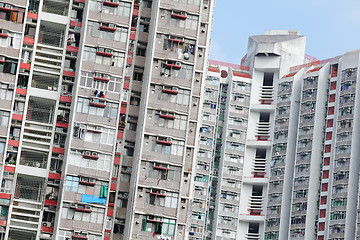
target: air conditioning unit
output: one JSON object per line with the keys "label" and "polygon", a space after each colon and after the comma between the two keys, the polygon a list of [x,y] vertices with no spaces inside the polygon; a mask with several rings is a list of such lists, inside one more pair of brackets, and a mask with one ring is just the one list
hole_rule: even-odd
{"label": "air conditioning unit", "polygon": [[172,140],[172,138],[171,137],[167,137],[166,140],[166,141],[171,142]]}
{"label": "air conditioning unit", "polygon": [[70,203],[70,208],[76,208],[77,206],[77,204],[75,203]]}
{"label": "air conditioning unit", "polygon": [[98,153],[96,152],[92,152],[92,156],[94,156],[98,157]]}
{"label": "air conditioning unit", "polygon": [[91,183],[95,183],[96,180],[93,178],[88,178],[88,182]]}
{"label": "air conditioning unit", "polygon": [[50,222],[44,222],[43,221],[42,226],[47,227],[49,227],[53,224]]}
{"label": "air conditioning unit", "polygon": [[87,237],[88,233],[84,231],[74,231],[74,235],[76,236]]}
{"label": "air conditioning unit", "polygon": [[91,151],[85,151],[85,155],[91,155]]}
{"label": "air conditioning unit", "polygon": [[98,126],[97,125],[95,129],[98,131],[102,131],[102,127]]}
{"label": "air conditioning unit", "polygon": [[85,209],[90,210],[91,210],[91,206],[90,205],[86,205],[85,208]]}

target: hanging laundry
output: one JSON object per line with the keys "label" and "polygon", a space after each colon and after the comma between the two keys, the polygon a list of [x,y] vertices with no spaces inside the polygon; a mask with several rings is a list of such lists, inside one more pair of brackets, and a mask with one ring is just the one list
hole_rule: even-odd
{"label": "hanging laundry", "polygon": [[178,59],[182,59],[183,58],[183,54],[181,49],[178,49]]}
{"label": "hanging laundry", "polygon": [[189,46],[187,44],[184,48],[184,53],[188,53],[190,50]]}
{"label": "hanging laundry", "polygon": [[189,60],[190,55],[188,54],[190,53],[184,53],[184,58],[185,60]]}
{"label": "hanging laundry", "polygon": [[194,47],[195,46],[191,45],[189,47],[189,52],[190,54],[194,54]]}

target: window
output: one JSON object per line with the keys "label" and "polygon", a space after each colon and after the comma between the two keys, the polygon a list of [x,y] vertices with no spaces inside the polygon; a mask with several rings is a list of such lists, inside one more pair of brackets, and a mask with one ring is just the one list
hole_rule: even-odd
{"label": "window", "polygon": [[196,6],[200,5],[200,0],[172,0],[170,1],[176,2],[183,3],[191,5],[196,5]]}
{"label": "window", "polygon": [[[13,59],[5,57],[0,56],[0,72],[7,73],[14,75],[16,74],[17,67],[18,63],[18,60]],[[4,61],[1,61],[2,60]]]}
{"label": "window", "polygon": [[354,111],[354,108],[352,107],[342,107],[344,108],[340,108],[339,111],[339,116],[341,116],[352,115]]}
{"label": "window", "polygon": [[[112,66],[119,67],[123,67],[125,55],[124,53],[116,51],[113,51],[109,49],[101,48],[97,48],[86,46],[84,48],[83,60],[85,61],[94,62],[98,64],[102,64]],[[111,56],[106,56],[97,54],[97,52],[111,53]]]}
{"label": "window", "polygon": [[5,34],[9,35],[8,36],[4,38],[0,38],[0,46],[5,47],[13,48],[18,49],[20,48],[21,42],[21,34],[15,33],[10,32],[6,30],[1,30],[0,28],[0,33]]}
{"label": "window", "polygon": [[139,42],[138,41],[138,45],[136,49],[136,55],[141,56],[146,56],[146,51],[147,43]]}
{"label": "window", "polygon": [[348,81],[341,83],[341,91],[348,91],[354,89],[355,89],[356,85],[356,81]]}
{"label": "window", "polygon": [[245,150],[245,146],[246,145],[235,142],[226,142],[226,149],[239,151],[243,151]]}
{"label": "window", "polygon": [[120,16],[128,17],[130,16],[131,4],[132,3],[120,2],[119,1],[119,6],[117,8],[117,15]]}
{"label": "window", "polygon": [[119,67],[123,67],[125,59],[125,53],[119,52],[115,52],[114,50],[113,55],[113,61],[112,66]]}
{"label": "window", "polygon": [[123,182],[130,182],[131,176],[131,174],[127,173],[123,173],[123,171],[120,175],[120,181]]}
{"label": "window", "polygon": [[9,84],[6,84],[0,83],[0,99],[3,100],[7,100],[11,101],[12,100],[13,90],[14,89],[9,89]]}
{"label": "window", "polygon": [[141,23],[140,23],[139,27],[139,31],[144,32],[148,32],[149,30],[149,24]]}
{"label": "window", "polygon": [[[123,27],[117,26],[116,25],[112,26],[115,30],[116,31],[106,31],[100,30],[101,23],[97,22],[89,21],[88,24],[87,35],[97,38],[112,40],[117,42],[121,42],[126,43],[127,41],[128,29]],[[105,26],[104,23],[103,26]]]}
{"label": "window", "polygon": [[116,118],[119,106],[119,104],[115,103],[107,102],[106,106],[107,107],[103,108],[92,106],[90,106],[90,99],[79,97],[78,96],[77,108],[77,112],[83,113],[85,114],[94,115],[112,118]]}
{"label": "window", "polygon": [[[68,159],[68,163],[72,165],[77,166],[88,168],[96,169],[106,171],[110,171],[112,163],[112,159],[111,155],[100,153],[96,153],[87,151],[71,149],[69,158]],[[95,155],[95,153],[98,158],[99,159],[93,158],[84,158],[83,155],[88,155],[93,156]]]}
{"label": "window", "polygon": [[[69,231],[59,230],[59,232],[57,240],[68,240],[73,238],[71,237],[75,234],[74,233],[73,231]],[[91,240],[101,240],[104,238],[100,235],[96,235],[87,233],[88,234],[81,234],[81,237],[86,237],[86,239]]]}
{"label": "window", "polygon": [[147,177],[152,178],[160,180],[168,180],[176,182],[179,182],[181,177],[181,167],[172,166],[170,165],[151,162],[147,162],[143,161],[142,164],[146,165],[148,170],[148,172]]}
{"label": "window", "polygon": [[178,58],[181,59],[189,60],[189,54],[194,55],[195,53],[195,49],[196,41],[194,40],[186,39],[168,35],[164,35],[164,40],[163,49],[167,51],[171,51],[179,53],[178,54]]}
{"label": "window", "polygon": [[[179,12],[167,11],[167,22],[166,24],[173,27],[186,28],[186,29],[197,30],[199,20],[199,16],[188,14],[186,15],[185,13],[181,12]],[[173,19],[172,14],[178,14],[176,15],[186,16],[186,20],[182,19],[174,18]],[[167,10],[161,9],[160,12],[163,12]]]}
{"label": "window", "polygon": [[142,81],[143,77],[143,73],[144,69],[143,68],[139,68],[135,67],[134,70],[133,76],[133,80],[138,81]]}
{"label": "window", "polygon": [[314,119],[314,113],[310,114],[305,114],[300,116],[300,123],[303,124],[309,123],[313,123]]}
{"label": "window", "polygon": [[[120,93],[121,85],[121,79],[120,77],[116,77],[105,74],[99,73],[94,73],[86,72],[82,71],[81,75],[82,74],[80,82],[80,86],[88,88],[106,91]],[[107,79],[103,82],[102,79]],[[97,77],[100,80],[96,80]]]}
{"label": "window", "polygon": [[176,220],[172,219],[158,217],[152,216],[145,216],[142,220],[142,231],[152,232],[156,234],[162,234],[169,235],[173,236],[175,233]]}
{"label": "window", "polygon": [[239,199],[239,194],[238,194],[235,192],[225,191],[221,191],[221,196],[219,196],[223,199],[227,199],[235,201],[238,201]]}
{"label": "window", "polygon": [[151,8],[152,4],[152,0],[143,0],[142,2],[144,7],[147,8]]}
{"label": "window", "polygon": [[140,102],[141,92],[132,91],[131,94],[130,101],[130,105],[139,106],[140,104]]}
{"label": "window", "polygon": [[[186,80],[190,80],[192,79],[193,67],[192,65],[182,64],[178,63],[180,62],[168,61],[162,61],[160,75],[166,77],[171,77],[171,76],[176,79],[178,78],[181,79]],[[170,65],[182,66],[179,68],[175,68]]]}
{"label": "window", "polygon": [[110,145],[114,144],[115,138],[115,133],[116,133],[115,129],[111,129],[103,127],[100,127],[82,124],[76,123],[74,128],[74,132],[73,134],[74,138],[82,139],[85,141],[90,142],[94,142],[104,144],[110,144]]}
{"label": "window", "polygon": [[0,13],[0,19],[17,23],[23,23],[24,18],[24,14],[25,10],[22,8],[18,8],[9,4],[4,3],[0,3],[0,8],[1,6]]}
{"label": "window", "polygon": [[349,68],[342,71],[342,79],[347,79],[353,77],[357,75],[357,68]]}
{"label": "window", "polygon": [[193,30],[197,30],[198,27],[199,17],[195,15],[192,15],[188,14],[186,19],[185,22],[185,28]]}
{"label": "window", "polygon": [[203,182],[207,183],[209,179],[209,176],[205,175],[198,175],[200,174],[196,175],[194,180],[198,182]]}
{"label": "window", "polygon": [[[108,182],[105,182],[97,180],[90,178],[85,177],[69,176],[70,175],[66,176],[65,191],[72,192],[89,195],[94,196],[96,196],[103,199],[107,198],[108,192]],[[95,202],[98,203],[105,204],[105,203],[104,199],[103,202]]]}
{"label": "window", "polygon": [[[175,129],[184,130],[186,129],[187,120],[187,116],[183,115],[180,115],[172,113],[164,112],[165,111],[151,110],[149,109],[148,111],[149,115],[155,113],[154,125],[159,127],[163,127],[171,129]],[[167,116],[176,117],[173,119],[168,119],[161,116]]]}
{"label": "window", "polygon": [[216,77],[211,76],[207,76],[206,80],[206,84],[216,85],[216,87],[219,83],[219,81],[220,79]]}
{"label": "window", "polygon": [[247,121],[246,119],[233,117],[229,117],[228,122],[228,124],[235,125],[233,126],[246,127],[247,125]]}
{"label": "window", "polygon": [[308,86],[313,85],[311,84],[317,85],[318,77],[319,76],[314,76],[306,78],[304,80],[304,86]]}
{"label": "window", "polygon": [[172,145],[166,145],[158,143],[157,142],[157,138],[155,137],[153,137],[153,141],[152,150],[153,151],[160,153],[169,154],[179,156],[183,156],[184,146],[184,141],[175,140],[171,140]]}
{"label": "window", "polygon": [[173,103],[184,105],[188,106],[190,101],[190,91],[188,90],[176,88],[177,94],[171,94],[163,92],[163,89],[166,89],[173,90],[173,88],[159,85],[160,86],[155,86],[156,91],[157,89],[158,95],[158,100],[161,100]]}
{"label": "window", "polygon": [[98,12],[101,12],[113,15],[125,17],[130,17],[131,3],[114,1],[114,2],[118,2],[120,4],[116,7],[108,6],[104,5],[102,1],[92,0],[90,2],[90,10]]}
{"label": "window", "polygon": [[292,101],[291,100],[291,94],[282,94],[284,95],[279,95],[278,97],[278,101],[279,103],[284,102]]}
{"label": "window", "polygon": [[317,89],[308,89],[304,91],[303,90],[302,97],[304,100],[308,98],[312,98],[316,97],[317,91]]}
{"label": "window", "polygon": [[[88,222],[98,224],[104,224],[105,208],[91,207],[91,212],[88,212],[76,211],[76,208],[71,208],[70,204],[68,203],[64,203],[62,208],[61,217],[64,219],[80,221],[84,222]],[[78,203],[78,208],[81,208]]]}
{"label": "window", "polygon": [[205,217],[205,214],[200,212],[192,212],[192,217],[191,215],[192,220],[200,221],[204,221]]}

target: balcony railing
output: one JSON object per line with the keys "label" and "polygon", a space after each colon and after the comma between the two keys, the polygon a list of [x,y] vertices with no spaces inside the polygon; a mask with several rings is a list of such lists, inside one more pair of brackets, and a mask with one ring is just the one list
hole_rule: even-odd
{"label": "balcony railing", "polygon": [[54,14],[66,16],[68,13],[69,5],[69,1],[63,1],[59,0],[57,1],[51,0],[53,1],[48,0],[44,0],[43,5],[43,11],[46,12]]}

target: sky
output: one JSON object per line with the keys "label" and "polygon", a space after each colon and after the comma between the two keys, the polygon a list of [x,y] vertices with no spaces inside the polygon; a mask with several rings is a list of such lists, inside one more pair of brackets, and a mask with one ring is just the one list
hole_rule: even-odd
{"label": "sky", "polygon": [[213,31],[211,37],[211,46],[209,59],[238,64],[246,53],[248,41],[248,37],[254,35],[263,35],[265,30],[282,29],[290,29],[299,30],[301,35],[306,36],[306,53],[321,60],[341,55],[348,51],[360,49],[360,0],[344,0],[340,1],[330,0],[304,0],[300,1],[284,0],[217,0],[214,12],[214,20]]}

